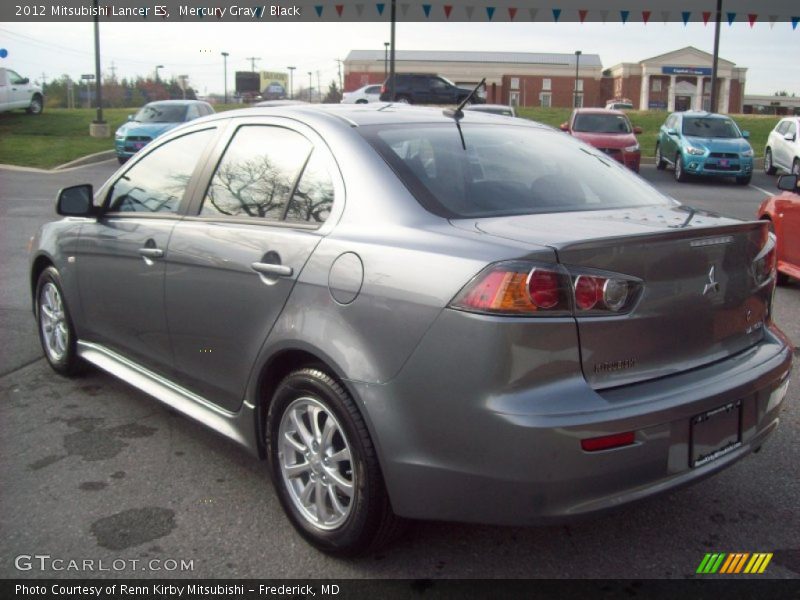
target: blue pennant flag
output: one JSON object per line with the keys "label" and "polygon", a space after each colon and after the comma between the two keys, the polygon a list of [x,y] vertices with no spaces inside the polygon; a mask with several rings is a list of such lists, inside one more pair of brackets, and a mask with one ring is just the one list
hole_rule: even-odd
{"label": "blue pennant flag", "polygon": [[423,4],[422,7],[425,14],[426,18],[429,18],[432,6],[429,4]]}
{"label": "blue pennant flag", "polygon": [[736,12],[728,12],[727,15],[727,19],[730,27],[732,25],[735,20],[736,16]]}
{"label": "blue pennant flag", "polygon": [[683,11],[682,14],[682,18],[685,26],[687,25],[690,18],[691,12],[689,11]]}
{"label": "blue pennant flag", "polygon": [[621,18],[623,25],[627,22],[630,12],[631,11],[625,10],[621,11],[620,12]]}
{"label": "blue pennant flag", "polygon": [[323,6],[321,5],[316,5],[315,8],[316,14],[317,12],[318,17],[321,17],[323,10]]}
{"label": "blue pennant flag", "polygon": [[495,11],[495,8],[493,7],[487,7],[486,10],[488,18],[490,21],[494,18],[493,17]]}
{"label": "blue pennant flag", "polygon": [[800,17],[793,17],[791,18],[792,26],[793,30],[796,30],[799,22],[800,22]]}
{"label": "blue pennant flag", "polygon": [[562,11],[560,10],[562,9],[552,9],[553,17],[555,22],[558,22]]}
{"label": "blue pennant flag", "polygon": [[382,15],[385,7],[385,4],[383,3],[378,3],[377,5],[376,3],[376,8],[379,15]]}

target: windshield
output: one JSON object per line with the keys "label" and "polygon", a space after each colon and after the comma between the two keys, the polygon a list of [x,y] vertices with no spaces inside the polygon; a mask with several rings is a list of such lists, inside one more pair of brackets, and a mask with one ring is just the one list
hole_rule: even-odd
{"label": "windshield", "polygon": [[187,110],[187,105],[159,104],[148,104],[138,111],[133,120],[144,123],[165,123],[184,122]]}
{"label": "windshield", "polygon": [[573,131],[612,134],[627,134],[631,133],[631,129],[629,121],[624,115],[608,114],[598,114],[590,113],[576,115],[573,124]]}
{"label": "windshield", "polygon": [[692,118],[684,117],[683,121],[682,132],[685,136],[720,138],[737,138],[742,136],[739,130],[735,123],[731,119],[715,118]]}
{"label": "windshield", "polygon": [[435,214],[451,218],[480,217],[608,209],[658,204],[666,206],[673,202],[603,153],[553,130],[502,124],[461,124],[466,151],[462,144],[456,124],[444,123],[433,125],[368,126],[357,129],[383,157],[424,207]]}

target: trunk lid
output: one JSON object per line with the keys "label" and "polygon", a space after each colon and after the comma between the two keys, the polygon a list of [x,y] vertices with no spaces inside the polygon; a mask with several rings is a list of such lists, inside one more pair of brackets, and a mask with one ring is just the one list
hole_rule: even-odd
{"label": "trunk lid", "polygon": [[509,239],[550,246],[556,251],[559,261],[574,274],[586,268],[604,271],[643,281],[643,289],[636,305],[628,314],[601,316],[576,316],[584,377],[595,388],[606,388],[669,375],[723,359],[743,350],[762,340],[772,293],[772,285],[759,287],[753,274],[753,263],[766,241],[766,227],[763,223],[738,221],[676,207],[649,207],[634,209],[506,217],[481,220],[473,225],[482,232]]}

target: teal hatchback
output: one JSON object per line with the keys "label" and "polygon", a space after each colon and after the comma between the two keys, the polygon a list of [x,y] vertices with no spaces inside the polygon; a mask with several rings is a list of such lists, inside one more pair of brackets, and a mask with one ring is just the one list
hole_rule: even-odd
{"label": "teal hatchback", "polygon": [[751,181],[753,166],[753,150],[747,140],[750,134],[746,131],[741,131],[733,120],[727,116],[705,112],[688,111],[672,113],[660,128],[656,145],[655,155],[657,168],[662,170],[668,165],[674,166],[676,180],[680,182],[686,181],[690,175],[705,175],[734,177],[737,184],[746,185]]}

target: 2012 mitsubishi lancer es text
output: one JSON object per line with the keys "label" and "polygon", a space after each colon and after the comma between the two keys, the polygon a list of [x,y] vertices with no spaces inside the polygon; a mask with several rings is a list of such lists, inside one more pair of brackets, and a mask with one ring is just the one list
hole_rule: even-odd
{"label": "2012 mitsubishi lancer es text", "polygon": [[177,128],[145,147],[95,193],[89,185],[62,189],[56,209],[66,218],[43,226],[34,241],[29,281],[44,354],[56,372],[71,375],[90,362],[234,440],[268,461],[282,506],[301,535],[324,551],[353,554],[388,542],[406,518],[505,524],[541,524],[614,507],[692,482],[723,469],[760,446],[777,425],[791,366],[790,346],[770,316],[775,280],[775,241],[764,222],[742,222],[687,208],[660,193],[603,153],[539,124],[468,112],[382,104],[247,109],[208,117]]}

